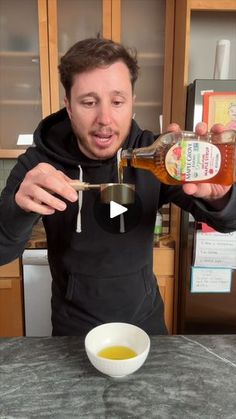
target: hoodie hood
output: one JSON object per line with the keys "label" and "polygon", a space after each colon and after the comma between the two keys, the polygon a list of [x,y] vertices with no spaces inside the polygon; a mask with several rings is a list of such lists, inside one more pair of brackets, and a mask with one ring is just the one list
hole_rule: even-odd
{"label": "hoodie hood", "polygon": [[[105,163],[109,163],[117,159],[116,154],[114,157],[104,160],[93,160],[84,155],[78,147],[77,140],[72,130],[70,119],[65,107],[57,112],[50,115],[41,121],[34,133],[34,142],[36,146],[46,154],[49,158],[54,160],[61,164],[74,167],[79,165],[95,167],[101,166]],[[137,147],[136,143],[138,138],[142,135],[143,131],[138,126],[136,122],[132,120],[131,130],[129,135],[123,144],[122,149]]]}

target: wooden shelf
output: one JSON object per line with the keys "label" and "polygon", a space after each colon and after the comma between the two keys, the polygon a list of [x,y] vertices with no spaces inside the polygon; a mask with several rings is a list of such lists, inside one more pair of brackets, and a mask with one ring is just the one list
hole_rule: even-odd
{"label": "wooden shelf", "polygon": [[15,159],[17,158],[27,150],[24,149],[0,149],[0,158],[3,159]]}
{"label": "wooden shelf", "polygon": [[39,54],[37,52],[23,51],[0,51],[0,57],[9,57],[9,58],[13,57],[13,58],[17,57],[22,58],[27,57],[38,58],[39,61]]}
{"label": "wooden shelf", "polygon": [[141,52],[136,55],[138,55],[138,59],[145,59],[149,60],[158,59],[158,60],[160,59],[164,59],[164,54],[159,53],[145,52]]}
{"label": "wooden shelf", "polygon": [[191,10],[195,10],[202,11],[200,10],[207,11],[234,11],[236,8],[236,4],[235,0],[189,0],[189,6]]}
{"label": "wooden shelf", "polygon": [[10,100],[6,100],[2,99],[4,100],[0,100],[0,105],[15,106],[35,106],[33,105],[41,106],[42,104],[43,103],[39,100],[15,100],[17,99]]}
{"label": "wooden shelf", "polygon": [[138,101],[134,103],[134,106],[139,107],[160,107],[162,104],[160,102],[150,101]]}

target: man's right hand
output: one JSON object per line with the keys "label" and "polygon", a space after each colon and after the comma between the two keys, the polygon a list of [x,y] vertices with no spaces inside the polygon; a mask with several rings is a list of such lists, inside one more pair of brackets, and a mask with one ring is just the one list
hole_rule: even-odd
{"label": "man's right hand", "polygon": [[69,183],[71,179],[62,172],[56,169],[48,163],[40,163],[27,173],[20,186],[15,196],[15,200],[18,206],[28,212],[34,212],[43,215],[52,215],[56,210],[63,211],[66,209],[66,203],[55,196],[56,194],[71,202],[75,202],[78,198],[77,193]]}

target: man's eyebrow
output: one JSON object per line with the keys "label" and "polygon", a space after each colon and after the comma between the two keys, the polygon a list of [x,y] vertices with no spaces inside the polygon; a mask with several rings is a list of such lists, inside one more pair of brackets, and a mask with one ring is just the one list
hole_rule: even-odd
{"label": "man's eyebrow", "polygon": [[90,91],[92,92],[89,92],[82,94],[78,96],[77,95],[77,99],[81,100],[82,99],[86,98],[87,97],[96,97],[97,99],[98,95],[96,92]]}
{"label": "man's eyebrow", "polygon": [[115,90],[111,92],[113,93],[112,94],[124,96],[127,96],[127,92],[120,90]]}
{"label": "man's eyebrow", "polygon": [[[99,96],[96,92],[92,91],[85,93],[78,96],[77,97],[78,100],[82,100],[87,97],[90,97],[99,98]],[[119,95],[125,97],[127,96],[127,93],[125,91],[119,90],[113,90],[111,93],[111,95]]]}

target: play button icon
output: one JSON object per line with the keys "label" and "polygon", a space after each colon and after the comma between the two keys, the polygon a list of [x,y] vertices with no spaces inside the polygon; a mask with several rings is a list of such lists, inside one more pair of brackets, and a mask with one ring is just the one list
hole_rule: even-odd
{"label": "play button icon", "polygon": [[[95,219],[101,228],[107,232],[113,234],[124,234],[128,233],[138,226],[139,223],[142,216],[142,204],[140,199],[137,193],[135,191],[135,199],[133,203],[122,205],[113,200],[108,203],[103,203],[101,200],[100,193],[97,193],[97,196],[95,200],[93,210]],[[96,191],[91,191],[94,193]]]}
{"label": "play button icon", "polygon": [[113,218],[118,216],[122,214],[127,211],[128,211],[128,208],[125,207],[119,204],[114,201],[110,201],[110,218]]}

